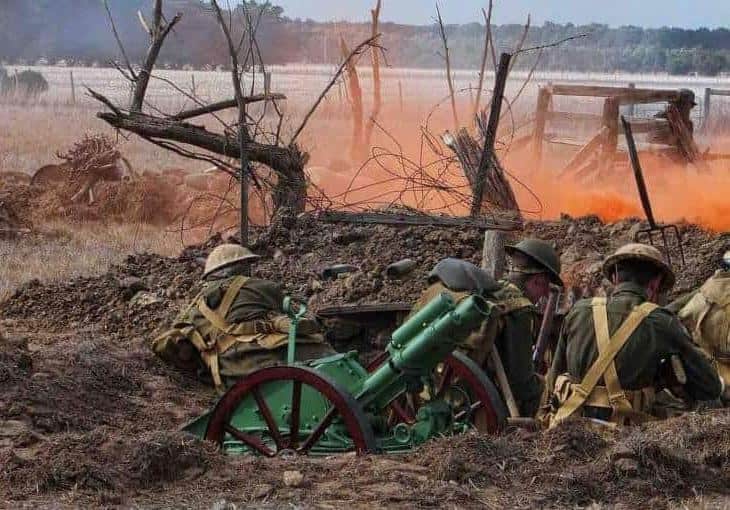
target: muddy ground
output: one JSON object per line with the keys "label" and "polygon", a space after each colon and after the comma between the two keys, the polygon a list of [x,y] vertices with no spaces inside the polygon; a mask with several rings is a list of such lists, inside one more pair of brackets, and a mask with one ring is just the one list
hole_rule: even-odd
{"label": "muddy ground", "polygon": [[[0,306],[0,497],[8,507],[110,507],[151,506],[210,508],[316,506],[328,508],[385,506],[402,507],[560,507],[596,504],[623,507],[667,507],[679,505],[730,505],[730,414],[725,411],[709,411],[635,429],[609,432],[579,420],[543,434],[513,430],[500,437],[471,435],[435,441],[406,457],[384,457],[277,460],[223,457],[210,446],[177,432],[180,426],[215,401],[212,389],[158,361],[148,348],[151,339],[196,291],[201,269],[199,260],[220,238],[171,258],[137,254],[106,274],[58,284],[29,282]],[[254,248],[265,257],[254,273],[286,283],[287,291],[310,302],[313,308],[334,304],[413,300],[421,292],[426,271],[444,256],[456,256],[479,262],[481,243],[480,232],[421,228],[323,226],[312,219],[281,218],[271,229],[255,233]],[[528,225],[527,232],[556,242],[561,251],[566,275],[577,291],[601,292],[598,260],[631,236],[641,223],[632,220],[606,226],[591,217]],[[720,254],[730,247],[730,236],[713,234],[685,224],[682,228],[689,263],[680,275],[677,293],[697,285],[713,271]],[[385,265],[409,257],[419,264],[406,280],[391,281],[382,275]],[[320,269],[335,263],[353,263],[360,271],[335,280],[323,280]],[[284,471],[300,471],[304,476],[302,483],[284,484]]]}

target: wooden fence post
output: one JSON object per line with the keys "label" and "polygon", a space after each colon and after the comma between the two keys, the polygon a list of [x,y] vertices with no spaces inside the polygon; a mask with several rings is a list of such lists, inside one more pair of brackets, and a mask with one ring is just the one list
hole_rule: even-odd
{"label": "wooden fence post", "polygon": [[[633,117],[635,114],[635,109],[636,111],[635,105],[636,104],[632,103],[628,105],[628,112],[627,112],[629,117]],[[635,83],[629,83],[628,88],[633,89],[637,88],[636,87]]]}
{"label": "wooden fence post", "polygon": [[400,111],[403,112],[404,110],[404,101],[403,94],[402,83],[399,79],[398,83],[399,95]]}
{"label": "wooden fence post", "polygon": [[712,88],[705,88],[704,94],[703,109],[703,116],[702,125],[703,131],[709,127],[708,121],[710,113],[710,109],[712,92]]}
{"label": "wooden fence post", "polygon": [[271,80],[272,76],[271,72],[264,72],[264,91],[265,95],[269,95],[270,94],[271,86]]}
{"label": "wooden fence post", "polygon": [[613,167],[615,162],[615,157],[618,145],[619,131],[619,114],[620,102],[618,97],[607,97],[604,103],[602,125],[607,128],[607,134],[604,140],[604,144],[599,167],[599,175],[605,171]]}
{"label": "wooden fence post", "polygon": [[541,87],[538,94],[535,121],[535,128],[533,144],[533,157],[535,169],[541,169],[543,148],[548,109],[551,95],[549,88]]}
{"label": "wooden fence post", "polygon": [[71,69],[70,74],[71,98],[72,104],[75,105],[76,103],[75,85],[73,72]]}

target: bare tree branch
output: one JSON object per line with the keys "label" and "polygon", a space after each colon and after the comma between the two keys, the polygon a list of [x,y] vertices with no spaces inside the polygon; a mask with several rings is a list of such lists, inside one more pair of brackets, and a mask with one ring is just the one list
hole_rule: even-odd
{"label": "bare tree branch", "polygon": [[437,17],[444,49],[444,56],[446,67],[447,79],[451,101],[452,112],[454,125],[454,130],[458,131],[460,125],[459,122],[452,76],[451,71],[451,66],[448,42],[438,2],[436,2]]}
{"label": "bare tree branch", "polygon": [[165,39],[173,27],[180,21],[183,14],[179,13],[168,23],[163,26],[162,15],[162,0],[155,0],[154,17],[153,36],[144,62],[137,77],[130,110],[141,112],[146,92],[153,69]]}
{"label": "bare tree branch", "polygon": [[[237,107],[237,99],[230,99],[206,105],[199,108],[184,111],[170,117],[175,120],[185,120],[199,116],[213,113],[227,109]],[[244,97],[243,100],[246,105],[264,101],[285,100],[288,98],[283,94],[279,93],[273,93],[269,94],[260,94]]]}
{"label": "bare tree branch", "polygon": [[479,112],[480,108],[481,97],[483,90],[487,59],[491,42],[491,20],[493,9],[493,0],[489,0],[488,12],[482,9],[482,12],[485,19],[486,29],[484,47],[481,61],[481,65],[477,90],[477,94],[474,106],[473,116],[477,116]]}
{"label": "bare tree branch", "polygon": [[230,26],[226,24],[221,10],[216,0],[210,0],[228,45],[232,68],[232,83],[238,111],[238,134],[240,169],[240,182],[241,186],[240,195],[241,204],[240,239],[241,244],[245,246],[248,244],[248,183],[247,174],[249,170],[249,161],[245,146],[251,139],[246,126],[246,105],[241,87],[241,82],[239,72],[238,54],[230,32]]}
{"label": "bare tree branch", "polygon": [[353,50],[349,54],[342,63],[313,105],[305,116],[301,124],[290,141],[290,146],[294,144],[299,136],[306,126],[307,123],[329,91],[334,85],[342,74],[344,70],[355,57],[360,55],[367,47],[372,47],[377,50],[378,46],[375,44],[380,35],[379,33],[376,37],[372,37],[361,43]]}
{"label": "bare tree branch", "polygon": [[528,14],[527,20],[524,26],[522,35],[515,49],[512,54],[514,55],[511,61],[509,72],[511,72],[523,47],[528,35],[531,25],[531,16]]}
{"label": "bare tree branch", "polygon": [[139,10],[138,9],[137,13],[139,21],[143,28],[150,38],[153,38],[154,35],[152,31],[144,17],[143,13]]}
{"label": "bare tree branch", "polygon": [[113,33],[125,63],[132,79],[132,80],[136,80],[137,76],[126,53],[126,51],[119,35],[110,9],[108,5],[108,1],[104,0],[103,4],[106,10],[111,26]]}
{"label": "bare tree branch", "polygon": [[559,46],[565,43],[570,41],[588,37],[592,34],[589,33],[583,33],[567,37],[562,39],[548,44],[542,45],[521,49],[519,53],[524,53],[533,51],[542,50]]}

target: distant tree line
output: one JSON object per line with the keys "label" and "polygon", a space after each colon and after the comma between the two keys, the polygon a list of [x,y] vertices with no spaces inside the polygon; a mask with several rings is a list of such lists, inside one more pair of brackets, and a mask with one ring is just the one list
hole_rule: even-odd
{"label": "distant tree line", "polygon": [[[614,28],[598,24],[581,26],[548,22],[530,30],[525,46],[537,46],[584,33],[589,35],[544,52],[539,65],[540,70],[607,72],[617,71],[715,75],[730,71],[730,30],[724,28],[691,30],[674,28],[647,29],[630,26]],[[22,61],[33,62],[42,57],[52,61],[60,59],[105,62],[118,57],[118,52],[104,8],[99,0],[4,0],[0,13],[0,59],[12,62]],[[280,7],[268,6],[261,12],[263,2],[251,0],[236,8],[239,15],[245,7],[257,18],[260,12],[259,43],[265,60],[270,63],[336,63],[341,59],[339,39],[342,34],[351,46],[367,37],[370,29],[366,24],[342,23],[318,23],[311,20],[289,19]],[[163,52],[159,62],[177,67],[187,64],[196,66],[228,64],[225,43],[204,0],[167,0],[168,13],[183,11],[183,20]],[[444,65],[439,55],[441,44],[436,26],[409,26],[390,23],[380,23],[388,62],[391,66],[435,68]],[[108,0],[119,32],[131,57],[140,60],[148,42],[137,18],[137,10],[148,13],[151,3],[146,0]],[[458,68],[475,68],[479,66],[485,31],[484,24],[473,24],[446,26],[454,66]],[[523,26],[512,24],[492,27],[497,51],[513,48],[523,33]],[[517,66],[524,68],[532,65],[536,56],[534,52],[518,60]],[[239,33],[244,24],[240,20]]]}

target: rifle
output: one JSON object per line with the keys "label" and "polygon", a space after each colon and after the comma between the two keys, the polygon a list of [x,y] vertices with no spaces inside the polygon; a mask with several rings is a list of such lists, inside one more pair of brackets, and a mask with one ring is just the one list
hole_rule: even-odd
{"label": "rifle", "polygon": [[540,329],[532,357],[533,363],[537,372],[543,374],[548,370],[544,361],[544,356],[550,341],[553,324],[561,293],[561,289],[557,286],[551,285],[548,299],[544,311]]}

